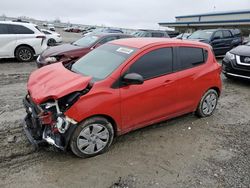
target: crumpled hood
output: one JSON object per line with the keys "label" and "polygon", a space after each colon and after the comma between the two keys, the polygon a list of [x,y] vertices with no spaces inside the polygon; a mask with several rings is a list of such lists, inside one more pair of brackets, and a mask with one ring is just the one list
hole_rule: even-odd
{"label": "crumpled hood", "polygon": [[91,77],[85,77],[79,74],[74,73],[67,69],[61,64],[63,63],[54,63],[56,64],[49,65],[35,71],[30,75],[27,86],[28,91],[31,97],[35,103],[40,104],[52,98],[56,100],[66,95],[76,91],[80,91],[85,89],[88,85],[91,79]]}
{"label": "crumpled hood", "polygon": [[70,44],[62,44],[62,45],[51,47],[44,51],[41,55],[43,58],[55,56],[64,54],[65,53],[69,53],[71,50],[71,52],[80,50],[85,49],[85,48],[78,46],[77,46]]}
{"label": "crumpled hood", "polygon": [[231,50],[230,52],[237,55],[242,56],[250,56],[250,46],[246,45],[242,45],[240,46],[239,46]]}

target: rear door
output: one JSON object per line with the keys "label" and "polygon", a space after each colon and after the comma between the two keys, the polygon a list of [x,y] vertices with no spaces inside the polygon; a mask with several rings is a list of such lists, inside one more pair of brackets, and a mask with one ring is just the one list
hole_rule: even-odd
{"label": "rear door", "polygon": [[187,113],[193,111],[196,107],[197,103],[200,99],[204,86],[206,86],[206,79],[204,73],[205,72],[207,71],[205,66],[206,66],[205,62],[207,61],[207,51],[201,48],[198,48],[186,46],[177,47],[178,67],[176,67],[176,71],[178,71],[179,75],[179,80],[178,84],[180,85],[180,96],[182,103],[182,104],[180,111],[184,112],[182,113]]}
{"label": "rear door", "polygon": [[160,119],[171,116],[178,111],[178,104],[179,98],[178,86],[176,83],[176,75],[173,71],[173,63],[174,59],[173,54],[173,48],[161,48],[148,51],[133,63],[133,64],[126,67],[126,73],[137,73],[143,76],[145,82],[141,85],[135,85],[125,86],[120,88],[121,102],[121,108],[122,120],[124,128],[128,130],[135,129],[147,125],[151,124]]}
{"label": "rear door", "polygon": [[12,33],[10,33],[9,28],[9,24],[1,24],[0,22],[0,58],[3,58],[14,57],[14,51],[16,44],[16,35]]}
{"label": "rear door", "polygon": [[225,53],[230,50],[231,50],[233,46],[232,43],[233,45],[233,40],[234,40],[233,36],[229,30],[223,30],[223,38],[225,39],[223,39],[225,43],[225,52],[223,53]]}
{"label": "rear door", "polygon": [[225,43],[222,31],[216,31],[212,37],[211,45],[212,45],[215,55],[220,55],[224,54],[225,50],[228,47],[225,47]]}

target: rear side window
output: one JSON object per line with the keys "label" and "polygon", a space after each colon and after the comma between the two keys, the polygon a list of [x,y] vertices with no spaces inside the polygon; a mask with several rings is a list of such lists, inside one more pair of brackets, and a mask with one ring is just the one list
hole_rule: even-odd
{"label": "rear side window", "polygon": [[187,47],[179,47],[179,55],[181,70],[191,68],[199,65],[204,63],[207,59],[208,55],[207,51],[201,48]]}
{"label": "rear side window", "polygon": [[233,35],[233,36],[240,37],[241,37],[241,31],[238,29],[232,29],[231,31]]}
{"label": "rear side window", "polygon": [[171,73],[173,69],[173,61],[172,48],[162,48],[160,49],[154,50],[146,54],[139,59],[130,67],[129,72],[130,73],[137,73],[141,75],[142,75],[145,80],[160,76],[169,73]]}
{"label": "rear side window", "polygon": [[152,37],[164,37],[164,34],[159,32],[154,32],[156,33],[152,33]]}
{"label": "rear side window", "polygon": [[232,36],[230,31],[225,30],[224,32],[223,30],[223,34],[224,38],[231,38]]}
{"label": "rear side window", "polygon": [[42,31],[43,33],[47,35],[51,35],[52,34],[46,31]]}
{"label": "rear side window", "polygon": [[10,33],[13,34],[34,34],[34,32],[28,28],[24,26],[20,25],[9,25]]}
{"label": "rear side window", "polygon": [[0,34],[9,34],[8,31],[8,29],[7,24],[0,24]]}

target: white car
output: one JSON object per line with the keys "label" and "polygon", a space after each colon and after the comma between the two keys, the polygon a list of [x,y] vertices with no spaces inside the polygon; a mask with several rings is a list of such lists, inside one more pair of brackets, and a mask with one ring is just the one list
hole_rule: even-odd
{"label": "white car", "polygon": [[58,43],[62,43],[62,38],[60,34],[59,33],[44,29],[41,29],[42,32],[46,35],[47,41],[47,45],[49,46],[53,46],[57,44]]}
{"label": "white car", "polygon": [[12,58],[16,57],[19,61],[26,62],[30,61],[32,60],[34,56],[38,56],[40,54],[47,48],[46,37],[44,33],[42,33],[36,25],[29,23],[16,22],[8,21],[0,21],[0,58]]}
{"label": "white car", "polygon": [[55,26],[52,24],[48,24],[48,29],[51,31],[55,31]]}

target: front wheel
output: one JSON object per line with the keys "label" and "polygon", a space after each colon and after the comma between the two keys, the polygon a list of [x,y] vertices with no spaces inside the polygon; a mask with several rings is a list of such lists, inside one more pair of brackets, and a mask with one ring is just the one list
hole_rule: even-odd
{"label": "front wheel", "polygon": [[86,120],[79,125],[74,132],[71,139],[70,144],[71,149],[73,153],[79,157],[83,158],[92,157],[105,152],[108,149],[112,142],[114,137],[114,130],[112,124],[106,119],[102,117],[94,117]]}
{"label": "front wheel", "polygon": [[213,89],[209,89],[203,96],[201,99],[201,100],[196,111],[196,114],[200,117],[206,117],[211,116],[216,108],[218,101],[218,95],[217,91]]}

